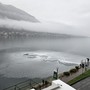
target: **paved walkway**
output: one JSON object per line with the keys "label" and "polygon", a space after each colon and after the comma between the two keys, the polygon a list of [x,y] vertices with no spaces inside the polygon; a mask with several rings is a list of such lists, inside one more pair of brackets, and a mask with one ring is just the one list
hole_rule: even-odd
{"label": "paved walkway", "polygon": [[78,82],[75,84],[71,86],[78,90],[90,90],[90,77],[89,77],[85,79],[80,81],[81,82]]}
{"label": "paved walkway", "polygon": [[83,68],[79,69],[79,71],[69,76],[65,76],[61,78],[60,79],[65,82],[67,83],[69,81],[76,77],[85,72],[85,69],[81,69]]}
{"label": "paved walkway", "polygon": [[[60,79],[65,82],[67,83],[69,81],[76,77],[85,72],[85,68],[83,69],[84,68],[80,68],[79,71],[69,76],[65,76],[61,78]],[[87,69],[87,70],[90,69],[90,62],[89,65]]]}
{"label": "paved walkway", "polygon": [[[80,81],[81,82],[78,82],[75,84],[71,86],[78,90],[90,90],[90,77],[89,77],[85,79]],[[85,69],[81,69],[83,68],[79,69],[79,71],[67,77],[65,76],[61,78],[60,79],[65,82],[67,83],[69,81],[76,77],[85,72]],[[90,63],[88,68],[89,70],[90,68]]]}

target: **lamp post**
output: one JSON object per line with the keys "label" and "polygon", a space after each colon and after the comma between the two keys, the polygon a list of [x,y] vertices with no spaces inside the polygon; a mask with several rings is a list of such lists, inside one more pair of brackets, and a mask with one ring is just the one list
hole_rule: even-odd
{"label": "lamp post", "polygon": [[83,75],[84,64],[82,59],[81,62],[82,73]]}
{"label": "lamp post", "polygon": [[57,66],[57,80],[58,78],[58,70],[59,68]]}
{"label": "lamp post", "polygon": [[89,58],[85,58],[87,59],[87,65],[89,68],[89,61],[90,59]]}

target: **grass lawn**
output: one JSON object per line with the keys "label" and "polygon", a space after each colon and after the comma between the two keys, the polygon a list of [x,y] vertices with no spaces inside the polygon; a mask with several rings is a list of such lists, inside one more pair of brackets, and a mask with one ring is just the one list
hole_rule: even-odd
{"label": "grass lawn", "polygon": [[90,70],[89,70],[84,73],[71,80],[67,83],[70,85],[72,85],[86,78],[90,76]]}

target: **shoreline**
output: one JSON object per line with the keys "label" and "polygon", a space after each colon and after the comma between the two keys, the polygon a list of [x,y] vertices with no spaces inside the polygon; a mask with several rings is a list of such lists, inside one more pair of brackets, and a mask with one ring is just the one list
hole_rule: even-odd
{"label": "shoreline", "polygon": [[[58,78],[65,82],[66,83],[70,84],[68,82],[82,74],[82,68],[80,68],[77,72],[72,74],[73,75],[67,76],[59,77],[63,74],[61,73],[58,74]],[[27,79],[27,81],[30,80],[34,81],[34,79],[36,83],[37,83],[36,86],[41,85],[39,84],[43,81],[41,80],[45,80],[51,83],[52,80],[54,80],[52,76],[48,76],[50,77],[42,78],[37,78],[35,79],[36,78],[31,79]],[[19,84],[17,83],[18,84],[11,86],[13,87]],[[85,72],[85,67],[83,72],[84,74]],[[89,71],[90,66],[88,69]],[[23,83],[22,81],[21,83]],[[72,85],[71,83],[70,85]],[[18,79],[18,78],[17,77],[17,79]],[[20,78],[19,77],[19,79],[20,79]],[[37,82],[36,81],[37,79]]]}

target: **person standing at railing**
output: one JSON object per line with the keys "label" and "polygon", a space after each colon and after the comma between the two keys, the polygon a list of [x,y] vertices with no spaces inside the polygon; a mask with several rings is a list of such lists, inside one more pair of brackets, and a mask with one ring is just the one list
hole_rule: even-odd
{"label": "person standing at railing", "polygon": [[90,59],[89,58],[85,58],[87,59],[87,65],[89,68],[89,61]]}

